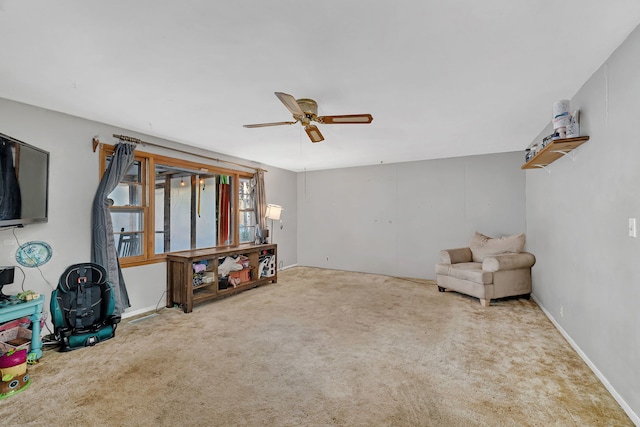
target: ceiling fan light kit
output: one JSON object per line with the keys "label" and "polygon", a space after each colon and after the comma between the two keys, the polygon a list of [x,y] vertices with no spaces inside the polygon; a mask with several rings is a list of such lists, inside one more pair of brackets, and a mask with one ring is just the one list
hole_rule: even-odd
{"label": "ceiling fan light kit", "polygon": [[294,124],[300,122],[312,142],[319,142],[325,140],[317,126],[310,123],[315,122],[323,124],[368,124],[372,122],[373,118],[371,114],[336,115],[330,116],[317,116],[318,107],[316,101],[306,98],[296,99],[291,95],[281,92],[275,92],[275,94],[290,112],[295,120],[294,122],[278,122],[244,125],[245,128],[251,128],[264,127]]}

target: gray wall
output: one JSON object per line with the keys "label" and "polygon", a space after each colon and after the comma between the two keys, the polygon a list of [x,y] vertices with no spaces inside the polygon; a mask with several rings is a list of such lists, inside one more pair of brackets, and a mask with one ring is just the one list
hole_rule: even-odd
{"label": "gray wall", "polygon": [[298,200],[299,218],[298,241],[298,260],[301,265],[420,278],[435,278],[434,267],[441,249],[466,246],[475,230],[495,237],[525,232],[525,173],[520,169],[523,157],[522,152],[487,155],[298,173]]}
{"label": "gray wall", "polygon": [[[571,101],[572,109],[581,109],[581,135],[590,135],[590,140],[573,152],[573,156],[562,158],[549,166],[550,174],[543,170],[528,171],[526,179],[528,245],[539,261],[533,271],[534,294],[536,299],[612,392],[636,423],[640,423],[640,338],[640,261],[640,239],[627,236],[628,218],[637,218],[640,226],[640,148],[637,123],[640,113],[640,56],[640,32],[638,28],[584,85]],[[548,127],[540,135],[538,140],[551,131]]]}
{"label": "gray wall", "polygon": [[[193,148],[184,147],[179,144],[107,125],[66,115],[0,98],[0,132],[50,152],[49,223],[32,225],[17,229],[0,229],[0,265],[16,265],[15,254],[18,245],[32,240],[46,241],[53,249],[53,258],[38,269],[21,267],[26,276],[23,287],[44,294],[47,299],[45,310],[47,312],[51,292],[57,285],[59,277],[67,266],[80,262],[90,262],[91,234],[91,204],[100,178],[99,165],[99,153],[92,152],[91,139],[98,134],[102,142],[113,144],[112,134],[124,134],[162,145],[173,146],[212,157],[226,159],[223,155]],[[283,219],[284,228],[275,234],[274,242],[279,244],[279,258],[283,266],[297,264],[296,229],[296,173],[264,165],[268,171],[265,175],[268,202],[282,204],[286,210]],[[132,306],[124,313],[125,317],[165,306],[166,267],[164,262],[142,266],[125,268],[123,272]],[[174,157],[198,160],[190,156],[148,146],[136,148],[141,151],[155,152]],[[4,288],[4,293],[13,294],[20,292],[23,273],[16,271],[15,283]],[[245,164],[252,163],[239,159],[230,159]]]}
{"label": "gray wall", "polygon": [[278,269],[290,267],[298,264],[298,255],[297,238],[298,228],[297,189],[296,173],[277,168],[270,166],[265,166],[268,171],[265,175],[265,187],[267,203],[279,205],[283,208],[280,221],[267,221],[268,228],[270,229],[270,237],[273,243],[278,244]]}
{"label": "gray wall", "polygon": [[[640,81],[638,77],[640,37],[638,29],[572,99],[572,106],[582,110],[582,131],[592,139],[574,152],[575,162],[565,157],[550,166],[550,174],[543,170],[521,172],[522,152],[302,173],[298,174],[266,166],[267,202],[283,205],[282,229],[277,222],[272,238],[278,243],[281,267],[297,264],[410,277],[434,278],[433,268],[440,248],[465,246],[475,230],[494,236],[524,232],[526,216],[527,247],[539,260],[533,270],[534,297],[608,387],[636,423],[640,423],[640,371],[636,363],[640,358],[640,310],[636,309],[640,294],[640,240],[627,237],[628,217],[640,218],[640,149],[635,124],[640,114]],[[63,270],[71,264],[90,260],[90,207],[99,178],[97,153],[92,153],[90,141],[94,135],[102,135],[103,142],[112,142],[112,133],[123,133],[152,142],[173,144],[156,138],[14,102],[0,99],[0,131],[51,152],[50,223],[0,230],[0,265],[16,265],[14,255],[17,244],[40,239],[52,245],[54,257],[39,270],[24,268],[25,287],[49,296]],[[124,269],[132,305],[125,315],[134,315],[164,304],[165,264],[161,263]],[[18,270],[15,284],[4,288],[6,293],[19,293],[22,276]],[[539,137],[550,133],[546,128]],[[524,192],[526,175],[526,205]]]}

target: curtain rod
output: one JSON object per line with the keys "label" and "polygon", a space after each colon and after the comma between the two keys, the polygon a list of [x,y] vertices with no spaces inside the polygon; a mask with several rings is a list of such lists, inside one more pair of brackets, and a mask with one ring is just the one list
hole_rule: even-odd
{"label": "curtain rod", "polygon": [[[187,151],[174,148],[168,147],[161,145],[140,140],[141,139],[130,137],[125,135],[121,135],[113,134],[113,137],[118,139],[121,141],[131,142],[137,144],[144,145],[142,146],[148,145],[165,149],[171,150],[185,154],[196,156],[223,163],[230,164],[240,167],[257,171],[262,171],[267,172],[267,170],[260,168],[249,166],[234,162],[221,159],[193,153]],[[100,143],[98,137],[94,137],[92,141],[93,147],[93,151],[95,152],[98,144]]]}

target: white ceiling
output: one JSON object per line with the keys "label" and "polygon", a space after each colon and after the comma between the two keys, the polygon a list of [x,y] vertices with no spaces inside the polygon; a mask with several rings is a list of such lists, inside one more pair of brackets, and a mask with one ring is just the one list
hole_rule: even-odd
{"label": "white ceiling", "polygon": [[[640,1],[634,0],[447,0],[327,0],[320,2],[284,0],[171,0],[0,0],[0,97],[10,99],[294,171],[322,169],[521,150],[529,144],[550,121],[553,101],[571,97],[640,22]],[[242,124],[292,120],[289,112],[274,95],[275,90],[318,101],[320,115],[371,113],[375,119],[371,125],[318,125],[326,140],[312,145],[300,125],[247,129]],[[101,136],[104,142],[114,142],[110,136]]]}

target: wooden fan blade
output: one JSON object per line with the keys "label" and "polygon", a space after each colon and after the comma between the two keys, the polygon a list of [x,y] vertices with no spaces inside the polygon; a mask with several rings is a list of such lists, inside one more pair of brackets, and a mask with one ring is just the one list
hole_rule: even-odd
{"label": "wooden fan blade", "polygon": [[317,121],[324,124],[367,124],[372,122],[373,118],[371,114],[355,114],[353,115],[341,115],[325,116],[321,116],[317,117]]}
{"label": "wooden fan blade", "polygon": [[274,92],[275,94],[290,112],[297,118],[304,115],[304,113],[293,96],[282,92]]}
{"label": "wooden fan blade", "polygon": [[324,140],[323,136],[315,125],[307,125],[306,127],[305,125],[305,130],[309,137],[313,143],[319,142]]}
{"label": "wooden fan blade", "polygon": [[269,127],[269,126],[290,125],[297,123],[298,122],[272,122],[272,123],[252,124],[243,125],[243,127],[248,128]]}

